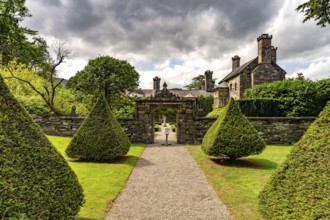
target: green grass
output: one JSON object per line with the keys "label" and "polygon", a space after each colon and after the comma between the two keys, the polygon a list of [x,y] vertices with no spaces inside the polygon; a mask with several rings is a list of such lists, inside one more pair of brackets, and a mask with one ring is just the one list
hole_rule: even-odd
{"label": "green grass", "polygon": [[63,156],[68,160],[70,166],[78,176],[79,181],[83,188],[86,201],[79,213],[77,219],[104,219],[106,212],[112,205],[112,204],[125,184],[139,157],[142,153],[144,148],[143,145],[132,145],[127,155],[121,160],[111,163],[74,162],[70,162],[69,158],[65,155],[65,150],[72,138],[62,137],[48,136],[49,139]]}
{"label": "green grass", "polygon": [[199,145],[194,145],[189,147],[190,152],[205,174],[218,195],[227,207],[234,219],[244,219],[251,220],[262,219],[261,215],[258,212],[258,201],[257,196],[272,174],[279,164],[283,162],[292,148],[291,146],[267,146],[262,154],[239,159],[234,162],[226,162],[220,159],[213,158],[206,156]]}

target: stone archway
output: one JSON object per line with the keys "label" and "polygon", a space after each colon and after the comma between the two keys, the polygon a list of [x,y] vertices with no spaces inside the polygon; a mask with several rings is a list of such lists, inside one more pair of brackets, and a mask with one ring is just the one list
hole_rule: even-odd
{"label": "stone archway", "polygon": [[154,142],[154,134],[153,113],[155,109],[162,108],[167,108],[176,110],[177,126],[177,143],[182,144],[189,143],[193,138],[194,133],[193,116],[193,109],[195,98],[183,98],[177,97],[171,93],[167,89],[165,85],[163,89],[155,95],[156,96],[146,100],[136,100],[137,113],[137,117],[139,126],[142,131],[140,133],[144,136],[140,138],[145,143],[149,143],[149,144]]}

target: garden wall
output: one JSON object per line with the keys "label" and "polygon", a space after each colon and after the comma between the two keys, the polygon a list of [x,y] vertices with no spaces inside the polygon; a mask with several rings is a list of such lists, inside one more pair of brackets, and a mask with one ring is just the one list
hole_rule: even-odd
{"label": "garden wall", "polygon": [[[315,117],[248,117],[249,120],[258,131],[263,138],[267,144],[291,144],[297,142],[301,137],[307,129],[310,124],[314,121]],[[194,122],[195,128],[195,138],[194,143],[201,143],[205,133],[212,124],[217,118],[195,118]]]}
{"label": "garden wall", "polygon": [[[84,117],[60,116],[53,116],[45,118],[35,117],[37,116],[32,116],[37,123],[41,128],[47,135],[63,136],[72,137],[84,119]],[[131,118],[122,118],[117,120],[121,125],[125,131],[130,140],[135,143],[142,143],[141,134],[137,133],[140,131],[137,119]]]}
{"label": "garden wall", "polygon": [[[267,144],[291,144],[297,142],[316,117],[247,117],[258,131],[261,136],[263,137]],[[34,119],[45,133],[49,135],[66,136],[72,136],[79,127],[84,119],[83,117],[78,117],[64,116],[58,117],[52,116],[54,117],[42,118],[38,118],[34,117]],[[137,119],[133,118],[122,118],[117,120],[121,125],[130,139],[134,143],[143,143],[145,133],[143,130],[143,125],[140,125]],[[202,117],[198,118],[196,117],[193,121],[194,128],[192,130],[196,133],[193,136],[194,139],[189,141],[189,143],[201,143],[206,132],[216,119],[217,118],[206,118]]]}

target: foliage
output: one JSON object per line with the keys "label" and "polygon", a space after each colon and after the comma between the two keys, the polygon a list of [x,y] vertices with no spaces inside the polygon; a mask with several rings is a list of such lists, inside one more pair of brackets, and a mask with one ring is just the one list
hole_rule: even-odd
{"label": "foliage", "polygon": [[109,105],[113,113],[116,118],[130,118],[135,116],[136,114],[136,104],[134,98],[128,96],[122,93],[117,93],[112,96],[111,103],[109,103]]}
{"label": "foliage", "polygon": [[166,120],[167,124],[169,122],[175,122],[176,120],[176,111],[172,109],[171,109],[159,108],[161,109],[156,109],[153,114],[154,118],[154,120],[161,123],[163,122],[162,120],[162,116],[166,116]]}
{"label": "foliage", "polygon": [[232,162],[210,157],[204,154],[199,144],[188,147],[188,149],[199,166],[203,171],[213,189],[221,199],[230,213],[233,219],[242,220],[253,220],[262,219],[262,217],[258,211],[258,195],[278,165],[284,161],[292,148],[291,146],[270,146],[269,144],[261,154],[247,157]]}
{"label": "foliage", "polygon": [[330,191],[330,166],[329,162],[330,154],[330,101],[328,104],[308,129],[300,141],[295,144],[291,152],[286,160],[274,174],[259,196],[260,200],[260,208],[263,215],[268,219],[330,219],[330,199],[329,195]]}
{"label": "foliage", "polygon": [[105,99],[103,94],[101,94],[92,110],[88,116],[83,122],[75,134],[70,144],[66,150],[67,155],[72,158],[93,161],[105,161],[126,155],[130,147],[130,141],[121,127],[113,115]]}
{"label": "foliage", "polygon": [[172,132],[176,132],[176,124],[170,124],[170,126],[172,130]]}
{"label": "foliage", "polygon": [[72,219],[78,212],[83,203],[83,192],[75,174],[70,168],[63,157],[56,150],[48,140],[37,125],[12,95],[0,75],[0,161],[0,190],[1,194],[0,201],[0,219],[17,219],[21,218],[34,219]]}
{"label": "foliage", "polygon": [[[68,56],[69,52],[64,46],[63,44],[59,43],[54,49],[56,54],[56,58],[55,60],[49,57],[42,65],[39,69],[34,70],[26,65],[18,63],[16,59],[12,61],[2,68],[2,73],[3,71],[6,79],[13,79],[21,82],[26,84],[36,95],[40,96],[47,105],[55,114],[60,115],[60,111],[55,107],[55,97],[58,89],[64,79],[57,81],[56,69],[60,64],[64,62],[65,58]],[[34,78],[40,78],[43,82],[43,86],[39,87],[32,83],[31,77]],[[27,73],[23,75],[19,73],[24,70]]]}
{"label": "foliage", "polygon": [[86,94],[97,94],[104,93],[108,103],[112,103],[112,97],[116,94],[120,93],[124,93],[127,91],[133,91],[138,85],[139,75],[135,68],[126,61],[113,58],[109,56],[101,56],[91,60],[90,60],[83,70],[76,73],[76,75],[70,78],[68,82],[68,87],[84,92]]}
{"label": "foliage", "polygon": [[[51,110],[47,104],[44,101],[41,96],[34,92],[30,86],[23,82],[8,77],[5,81],[10,90],[18,101],[21,103],[30,114],[36,114],[40,116],[47,116],[51,114]],[[62,115],[69,115],[71,111],[72,106],[75,105],[77,110],[76,111],[78,115],[87,115],[90,110],[88,107],[92,101],[91,97],[87,95],[80,95],[79,92],[75,92],[68,89],[62,85],[59,85],[56,91],[56,99],[54,100],[54,104],[58,110],[59,108]],[[23,78],[31,83],[38,90],[42,90],[47,81],[43,78],[37,75],[33,74],[31,70],[25,66],[21,64],[17,64],[14,74],[20,78]],[[6,77],[11,76],[7,69],[3,68],[0,71],[0,75]]]}
{"label": "foliage", "polygon": [[160,127],[159,124],[155,124],[154,127],[154,131],[156,132],[160,131]]}
{"label": "foliage", "polygon": [[7,65],[11,61],[15,59],[20,63],[23,63],[32,67],[36,67],[42,65],[48,56],[47,46],[45,40],[38,36],[36,31],[20,26],[20,22],[24,20],[24,18],[31,16],[28,9],[25,5],[25,0],[2,0],[0,3],[0,56],[2,56],[2,64]]}
{"label": "foliage", "polygon": [[[270,83],[265,83],[254,87],[250,89],[245,90],[244,94],[244,98],[253,99],[265,98],[278,99],[282,104],[281,108],[285,116],[317,116],[322,109],[325,105],[326,101],[330,99],[329,92],[327,93],[323,92],[326,90],[329,91],[330,86],[329,79],[325,80],[321,82],[314,82],[310,80],[294,79],[288,79],[281,81],[277,81]],[[320,88],[323,86],[322,90]]]}
{"label": "foliage", "polygon": [[231,98],[228,103],[224,110],[224,113],[214,122],[205,135],[203,139],[202,146],[203,151],[207,154],[211,156],[227,156],[232,160],[253,154],[259,154],[263,151],[265,147],[265,143],[263,139],[259,135],[257,131],[244,115],[242,113],[234,99]]}
{"label": "foliage", "polygon": [[47,136],[57,149],[69,162],[70,166],[78,176],[79,181],[83,187],[86,201],[78,214],[77,219],[105,219],[105,214],[111,207],[112,203],[117,197],[124,186],[139,157],[142,153],[144,148],[143,145],[139,145],[133,144],[130,148],[127,157],[115,163],[104,163],[78,162],[70,161],[65,154],[65,150],[72,138],[63,137]]}
{"label": "foliage", "polygon": [[241,110],[245,116],[266,117],[273,117],[284,116],[281,107],[282,106],[280,100],[276,99],[262,98],[264,99],[244,99],[238,100],[238,103]]}
{"label": "foliage", "polygon": [[189,90],[202,90],[204,86],[205,82],[205,76],[203,75],[198,75],[198,76],[193,78],[191,83],[185,86],[183,86]]}
{"label": "foliage", "polygon": [[200,96],[196,98],[196,103],[194,109],[194,115],[197,117],[203,117],[207,115],[207,114],[213,110],[213,97],[211,96]]}
{"label": "foliage", "polygon": [[205,117],[218,117],[223,114],[225,108],[223,107],[215,107],[212,111],[208,113]]}
{"label": "foliage", "polygon": [[317,25],[324,27],[330,24],[330,1],[328,0],[310,0],[298,6],[296,9],[299,12],[304,13],[305,18],[304,18],[303,22],[305,22],[313,18],[316,22],[317,20]]}

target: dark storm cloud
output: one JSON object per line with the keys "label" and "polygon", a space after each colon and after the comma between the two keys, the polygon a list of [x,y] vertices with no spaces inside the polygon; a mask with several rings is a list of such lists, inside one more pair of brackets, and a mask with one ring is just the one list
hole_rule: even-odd
{"label": "dark storm cloud", "polygon": [[[48,35],[67,39],[78,38],[88,42],[95,49],[100,48],[111,47],[114,53],[135,53],[144,55],[157,62],[172,54],[190,53],[202,48],[208,51],[205,58],[210,59],[216,54],[225,52],[240,47],[236,40],[254,40],[267,21],[276,13],[277,1],[252,0],[248,1],[234,0],[229,1],[209,0],[204,1],[194,0],[187,1],[167,0],[158,1],[150,0],[97,1],[79,0],[65,1],[54,1],[59,7],[49,7],[41,17],[37,22],[45,23],[39,31]],[[33,8],[41,4],[49,4],[51,1],[33,0]],[[32,14],[37,14],[32,7],[31,9]]]}
{"label": "dark storm cloud", "polygon": [[[44,0],[27,0],[27,5],[33,16],[24,22],[30,28],[36,30],[44,37],[54,37],[67,42],[73,51],[77,63],[82,63],[99,55],[109,55],[132,62],[141,71],[150,74],[157,74],[162,73],[178,79],[175,83],[182,84],[185,79],[189,80],[194,76],[190,74],[200,74],[210,65],[215,68],[214,78],[221,78],[231,70],[231,57],[237,54],[241,57],[242,63],[257,56],[257,37],[263,33],[273,34],[273,45],[278,47],[278,61],[284,64],[283,68],[294,69],[293,65],[313,66],[318,65],[318,69],[326,68],[319,59],[326,60],[330,63],[330,33],[328,28],[318,28],[313,21],[302,24],[303,16],[294,10],[300,4],[299,0],[286,1],[280,0],[244,0],[179,0]],[[179,63],[171,62],[179,59]],[[309,68],[312,76],[313,68]],[[174,75],[173,71],[180,76]]]}

